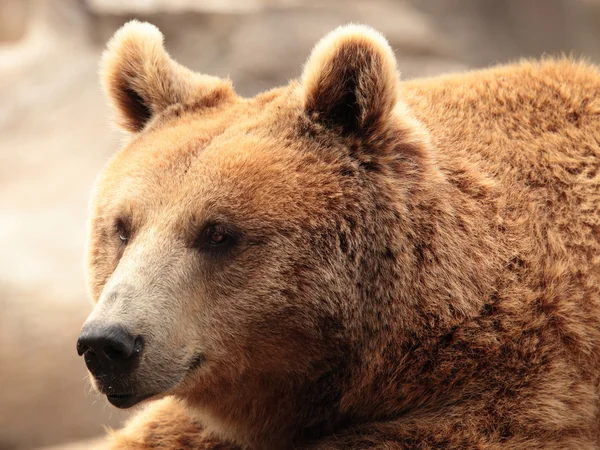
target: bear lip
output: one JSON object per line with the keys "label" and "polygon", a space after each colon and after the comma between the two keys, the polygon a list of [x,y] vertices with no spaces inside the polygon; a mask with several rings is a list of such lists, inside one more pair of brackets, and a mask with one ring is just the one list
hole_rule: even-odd
{"label": "bear lip", "polygon": [[109,402],[114,406],[120,409],[126,409],[131,407],[153,396],[155,394],[135,395],[127,395],[107,394],[106,396]]}

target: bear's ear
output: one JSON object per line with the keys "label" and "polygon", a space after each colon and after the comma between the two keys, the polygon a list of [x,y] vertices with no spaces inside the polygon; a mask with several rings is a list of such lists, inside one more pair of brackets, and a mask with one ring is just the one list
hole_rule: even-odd
{"label": "bear's ear", "polygon": [[341,127],[344,132],[369,132],[391,114],[397,101],[397,87],[399,79],[394,54],[387,41],[381,34],[366,26],[352,24],[337,28],[322,39],[315,47],[305,66],[302,78],[304,89],[304,107],[308,114],[316,120],[328,126]]}
{"label": "bear's ear", "polygon": [[133,20],[121,27],[109,42],[103,57],[100,71],[103,85],[106,94],[116,110],[118,124],[127,131],[135,133],[141,131],[149,120],[173,104],[212,104],[226,97],[234,95],[230,82],[218,78],[196,73],[178,64],[168,55],[163,46],[163,35],[154,25]]}

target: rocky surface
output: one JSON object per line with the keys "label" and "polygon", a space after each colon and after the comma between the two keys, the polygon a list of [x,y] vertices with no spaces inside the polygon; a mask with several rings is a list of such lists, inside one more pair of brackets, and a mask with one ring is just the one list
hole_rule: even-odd
{"label": "rocky surface", "polygon": [[[105,42],[118,26],[133,16],[156,23],[165,32],[167,48],[175,58],[197,70],[232,78],[239,92],[248,96],[298,76],[312,45],[331,28],[350,21],[365,22],[385,32],[395,50],[404,78],[461,70],[545,53],[572,52],[600,60],[599,32],[600,9],[596,0],[529,0],[492,0],[336,1],[236,0],[204,2],[155,0],[146,2],[114,0],[0,0],[0,223],[0,450],[27,449],[99,435],[106,424],[116,426],[126,417],[90,391],[83,362],[75,354],[75,342],[79,328],[90,309],[82,271],[87,201],[91,184],[103,163],[119,146],[121,135],[113,128],[97,80],[97,63]],[[95,448],[102,441],[86,441],[77,448]]]}

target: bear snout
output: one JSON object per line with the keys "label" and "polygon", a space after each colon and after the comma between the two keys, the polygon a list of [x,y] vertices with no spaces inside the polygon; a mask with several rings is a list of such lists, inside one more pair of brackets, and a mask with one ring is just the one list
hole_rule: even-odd
{"label": "bear snout", "polygon": [[83,328],[77,342],[77,351],[80,356],[84,356],[85,362],[87,367],[94,377],[99,378],[113,377],[126,374],[134,370],[138,365],[144,345],[144,340],[142,336],[134,336],[121,324],[104,324],[97,322],[89,322]]}

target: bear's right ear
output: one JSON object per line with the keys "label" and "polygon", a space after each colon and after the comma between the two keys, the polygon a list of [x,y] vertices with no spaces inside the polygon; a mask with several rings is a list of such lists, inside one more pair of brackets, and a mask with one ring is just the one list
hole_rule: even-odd
{"label": "bear's right ear", "polygon": [[336,29],[323,38],[315,47],[305,66],[302,81],[304,88],[304,108],[311,117],[324,125],[341,129],[345,132],[360,133],[368,133],[373,131],[389,117],[398,101],[398,89],[399,75],[396,69],[396,60],[393,52],[385,38],[379,33],[367,26],[351,24]]}
{"label": "bear's right ear", "polygon": [[100,71],[105,92],[116,110],[118,124],[127,131],[134,133],[141,131],[152,118],[173,104],[199,104],[210,105],[235,94],[229,81],[193,72],[177,63],[168,55],[163,46],[163,35],[154,25],[133,20],[121,27],[109,42],[103,57]]}

